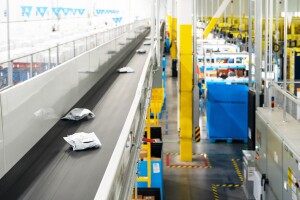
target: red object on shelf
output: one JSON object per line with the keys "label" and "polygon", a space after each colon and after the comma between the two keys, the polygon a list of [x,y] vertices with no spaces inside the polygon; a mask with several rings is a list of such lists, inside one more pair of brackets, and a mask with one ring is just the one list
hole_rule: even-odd
{"label": "red object on shelf", "polygon": [[[16,68],[30,68],[31,63],[19,62],[13,62],[13,67]],[[33,63],[33,69],[40,69],[43,63]]]}
{"label": "red object on shelf", "polygon": [[142,138],[142,141],[145,142],[155,143],[159,143],[162,142],[158,139],[152,139]]}

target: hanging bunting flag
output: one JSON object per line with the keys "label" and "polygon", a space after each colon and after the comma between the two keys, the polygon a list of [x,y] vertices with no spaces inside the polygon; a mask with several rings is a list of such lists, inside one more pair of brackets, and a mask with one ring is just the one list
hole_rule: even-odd
{"label": "hanging bunting flag", "polygon": [[70,12],[74,15],[76,15],[76,13],[77,9],[75,9],[69,8]]}
{"label": "hanging bunting flag", "polygon": [[122,21],[122,17],[117,17],[119,18],[112,18],[115,23],[120,23]]}
{"label": "hanging bunting flag", "polygon": [[68,9],[70,8],[62,8],[62,10],[65,16],[67,16],[70,10]]}
{"label": "hanging bunting flag", "polygon": [[62,8],[58,7],[56,8],[52,8],[53,13],[58,17],[59,13],[60,12]]}
{"label": "hanging bunting flag", "polygon": [[22,10],[22,15],[26,15],[28,18],[30,16],[32,8],[32,6],[21,6]]}
{"label": "hanging bunting flag", "polygon": [[36,7],[37,12],[43,17],[45,14],[47,10],[47,7]]}
{"label": "hanging bunting flag", "polygon": [[74,14],[72,12],[73,9],[71,8],[66,8],[68,9],[68,13]]}
{"label": "hanging bunting flag", "polygon": [[83,14],[85,10],[86,9],[75,9],[81,14],[79,15],[83,15]]}
{"label": "hanging bunting flag", "polygon": [[118,18],[112,18],[115,23],[119,22],[118,21]]}

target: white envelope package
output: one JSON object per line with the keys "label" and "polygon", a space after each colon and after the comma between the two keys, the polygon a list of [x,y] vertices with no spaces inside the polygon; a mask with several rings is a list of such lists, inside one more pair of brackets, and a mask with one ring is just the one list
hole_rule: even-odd
{"label": "white envelope package", "polygon": [[90,119],[95,117],[95,114],[89,110],[84,108],[76,108],[72,109],[69,113],[65,115],[62,119],[75,120],[77,121],[82,119],[85,118]]}
{"label": "white envelope package", "polygon": [[72,146],[73,150],[74,151],[87,149],[92,148],[101,148],[102,145],[97,137],[94,132],[90,133],[80,132],[79,133],[75,133],[66,137],[63,137],[65,141],[69,143]]}
{"label": "white envelope package", "polygon": [[119,68],[118,71],[120,73],[132,73],[135,71],[130,67],[122,67],[124,68]]}

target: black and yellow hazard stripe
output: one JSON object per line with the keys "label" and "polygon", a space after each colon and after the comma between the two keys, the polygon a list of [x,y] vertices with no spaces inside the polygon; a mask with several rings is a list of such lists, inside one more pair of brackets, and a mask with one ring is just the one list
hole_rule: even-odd
{"label": "black and yellow hazard stripe", "polygon": [[200,142],[200,127],[199,126],[195,128],[195,142]]}
{"label": "black and yellow hazard stripe", "polygon": [[227,187],[231,188],[236,187],[241,187],[244,185],[242,184],[231,183],[227,184],[214,184],[216,188],[217,187]]}
{"label": "black and yellow hazard stripe", "polygon": [[220,198],[218,193],[217,188],[221,187],[223,188],[227,187],[225,188],[234,188],[243,187],[243,185],[241,184],[231,183],[229,184],[212,184],[212,190],[214,198],[214,200],[219,200]]}
{"label": "black and yellow hazard stripe", "polygon": [[214,196],[214,200],[219,200],[220,199],[218,193],[216,184],[213,184],[212,187],[212,191]]}
{"label": "black and yellow hazard stripe", "polygon": [[232,162],[236,172],[238,176],[241,181],[242,183],[244,179],[244,178],[240,170],[236,161],[239,161],[241,159],[232,159]]}
{"label": "black and yellow hazard stripe", "polygon": [[[207,154],[203,153],[201,154],[193,153],[192,155],[196,156],[200,156],[204,157],[205,161],[204,160],[205,164],[206,165],[179,165],[181,164],[175,165],[170,165],[165,167],[170,168],[212,168],[211,164],[208,158]],[[166,155],[179,155],[179,153],[173,153],[167,152],[169,153],[163,153]]]}

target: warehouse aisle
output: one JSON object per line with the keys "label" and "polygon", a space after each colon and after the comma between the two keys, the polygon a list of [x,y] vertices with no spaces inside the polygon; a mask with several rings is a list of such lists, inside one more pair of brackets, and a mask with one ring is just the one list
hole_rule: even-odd
{"label": "warehouse aisle", "polygon": [[[241,184],[243,179],[242,164],[242,150],[247,148],[247,144],[239,143],[227,144],[226,142],[210,143],[205,139],[201,139],[201,142],[193,145],[195,155],[193,155],[193,163],[181,163],[179,160],[179,135],[177,129],[177,78],[171,77],[171,66],[170,57],[167,55],[167,92],[166,109],[163,113],[162,125],[163,129],[163,139],[164,143],[163,147],[164,169],[164,180],[165,200],[218,200],[244,200],[245,198]],[[201,130],[202,138],[206,138],[204,122],[201,118]]]}

